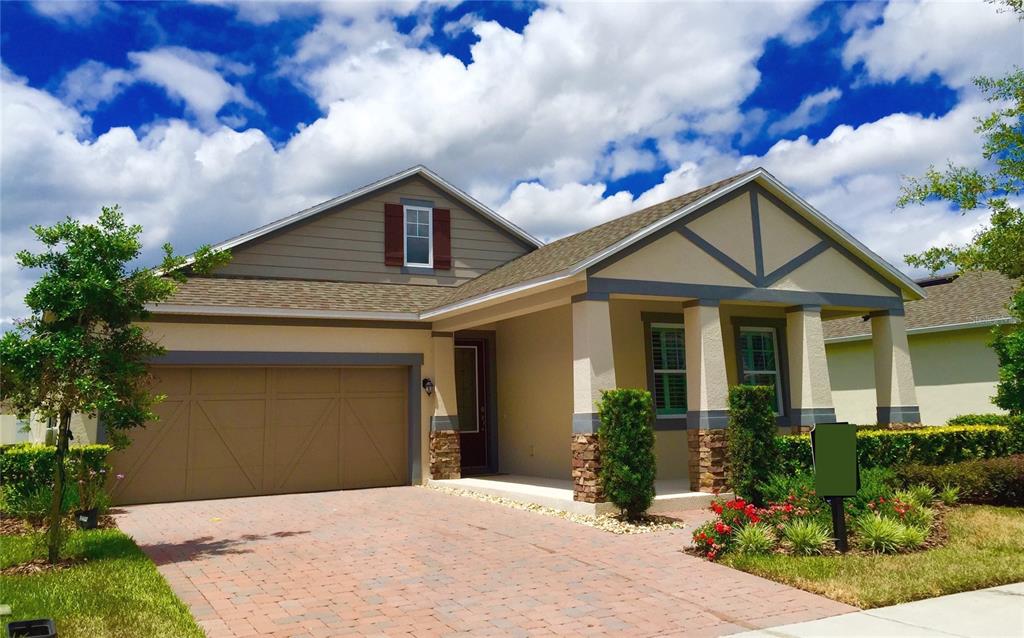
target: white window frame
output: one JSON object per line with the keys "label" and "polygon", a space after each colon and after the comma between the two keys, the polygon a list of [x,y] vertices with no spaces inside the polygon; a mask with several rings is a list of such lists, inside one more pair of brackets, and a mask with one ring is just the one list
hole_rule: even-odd
{"label": "white window frame", "polygon": [[[740,332],[741,338],[744,332],[770,333],[772,337],[775,370],[747,370],[742,368],[744,364],[742,353],[740,351],[740,374],[742,383],[746,383],[745,375],[775,375],[776,405],[775,415],[780,416],[784,410],[781,367],[781,356],[777,331],[776,327],[766,326],[740,326]],[[742,348],[742,337],[737,347]]]}
{"label": "white window frame", "polygon": [[[433,268],[433,207],[413,205],[403,205],[403,257],[405,266]],[[427,227],[428,227],[428,259],[427,263],[411,262],[409,258],[408,241],[410,237],[408,233],[408,226],[410,222],[408,218],[410,211],[414,211],[418,213],[426,212],[428,217]]]}
{"label": "white window frame", "polygon": [[[653,395],[657,385],[657,376],[659,373],[664,374],[679,374],[686,380],[686,361],[684,356],[681,369],[663,369],[654,367],[654,359],[653,344],[651,344],[651,361],[649,362],[652,367],[652,379],[654,383],[652,390]],[[652,322],[649,327],[652,335],[655,328],[670,329],[677,329],[683,331],[684,337],[684,353],[685,351],[685,325],[681,323]],[[657,414],[657,409],[655,405],[656,419],[678,419],[686,414]]]}

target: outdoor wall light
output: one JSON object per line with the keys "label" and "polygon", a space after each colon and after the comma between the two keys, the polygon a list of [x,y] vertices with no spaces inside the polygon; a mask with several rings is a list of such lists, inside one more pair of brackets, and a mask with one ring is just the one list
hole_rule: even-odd
{"label": "outdoor wall light", "polygon": [[430,378],[424,378],[422,381],[422,386],[427,395],[430,396],[433,394],[434,388],[434,384]]}

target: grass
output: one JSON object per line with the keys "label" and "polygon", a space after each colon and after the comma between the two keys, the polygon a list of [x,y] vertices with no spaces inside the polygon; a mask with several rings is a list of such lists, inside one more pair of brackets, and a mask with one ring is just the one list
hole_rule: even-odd
{"label": "grass", "polygon": [[[85,558],[86,562],[63,570],[27,575],[0,575],[0,602],[11,605],[13,614],[4,621],[52,617],[62,638],[96,638],[130,636],[200,638],[205,635],[195,622],[187,608],[174,594],[151,560],[139,549],[132,539],[115,529],[72,532],[67,543],[64,555]],[[44,545],[36,536],[0,536],[0,568],[17,564],[46,555]]]}
{"label": "grass", "polygon": [[721,562],[732,567],[863,608],[872,608],[1010,583],[1024,581],[1024,508],[980,506],[963,506],[949,511],[944,521],[950,538],[944,546],[916,553],[885,555],[852,554],[844,556],[801,557],[777,554],[765,556],[726,555]]}

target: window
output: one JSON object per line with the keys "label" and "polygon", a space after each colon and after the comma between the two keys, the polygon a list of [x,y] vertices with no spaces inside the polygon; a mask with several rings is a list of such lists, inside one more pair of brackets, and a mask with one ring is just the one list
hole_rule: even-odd
{"label": "window", "polygon": [[687,409],[684,328],[678,324],[650,324],[651,352],[652,359],[651,364],[653,385],[652,392],[654,398],[655,412],[658,417],[665,417],[686,415]]}
{"label": "window", "polygon": [[405,225],[405,265],[412,266],[432,267],[433,262],[432,245],[432,208],[404,206]]}
{"label": "window", "polygon": [[771,386],[775,389],[776,399],[776,414],[781,415],[783,410],[782,391],[780,379],[778,349],[778,342],[775,329],[770,327],[740,327],[740,351],[742,367],[742,383],[749,385],[764,385]]}

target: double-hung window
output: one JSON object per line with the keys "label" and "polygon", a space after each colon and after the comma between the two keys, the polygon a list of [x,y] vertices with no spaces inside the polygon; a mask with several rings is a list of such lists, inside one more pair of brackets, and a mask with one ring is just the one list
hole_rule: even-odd
{"label": "double-hung window", "polygon": [[405,234],[405,249],[405,266],[433,267],[432,228],[432,209],[427,207],[405,205],[404,210]]}
{"label": "double-hung window", "polygon": [[778,348],[778,341],[775,328],[769,327],[740,327],[740,357],[742,365],[742,383],[749,385],[763,385],[773,387],[776,395],[776,414],[781,416],[783,409],[783,401]]}
{"label": "double-hung window", "polygon": [[651,351],[651,364],[653,386],[652,391],[657,417],[683,416],[687,413],[685,347],[683,324],[652,323],[650,327]]}

